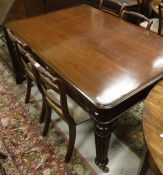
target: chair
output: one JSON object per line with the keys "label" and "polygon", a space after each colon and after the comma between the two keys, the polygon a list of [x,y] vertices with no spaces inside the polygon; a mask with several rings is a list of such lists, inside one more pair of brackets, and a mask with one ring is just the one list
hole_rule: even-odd
{"label": "chair", "polygon": [[[25,99],[25,103],[28,103],[30,98],[32,83],[32,81],[35,81],[35,77],[33,73],[32,66],[29,61],[27,57],[25,56],[26,52],[25,50],[30,50],[30,49],[27,44],[24,43],[17,38],[10,30],[11,29],[8,29],[6,30],[11,41],[14,43],[15,47],[16,50],[15,50],[18,57],[21,61],[23,67],[25,71],[27,80],[27,91]],[[43,97],[42,99],[42,107],[40,115],[40,121],[38,122],[42,123],[44,119],[45,111],[45,101]]]}
{"label": "chair", "polygon": [[128,15],[130,15],[143,20],[146,21],[146,25],[147,24],[145,28],[148,30],[150,30],[151,27],[153,23],[154,22],[148,19],[148,18],[141,14],[136,12],[131,11],[123,10],[120,15],[120,18],[123,19],[125,14]]}
{"label": "chair", "polygon": [[16,48],[17,44],[23,45],[22,46],[23,48],[27,48],[27,45],[18,39],[10,30],[11,29],[8,29],[6,30],[9,38],[12,42],[14,45],[15,51],[17,55],[20,59],[26,74],[27,82],[27,91],[25,99],[25,103],[28,103],[30,98],[32,83],[32,81],[36,80],[35,79],[33,74],[32,71],[31,67],[28,61],[26,60],[24,60],[24,58],[23,54],[20,54],[22,53],[17,51],[17,46]]}
{"label": "chair", "polygon": [[27,53],[26,56],[30,61],[33,67],[35,78],[40,91],[46,100],[46,110],[45,123],[43,131],[43,136],[46,136],[48,132],[49,126],[51,121],[51,117],[52,109],[68,124],[69,130],[69,139],[68,150],[66,155],[65,160],[66,163],[70,161],[74,147],[76,135],[76,126],[90,119],[90,117],[86,111],[75,102],[72,98],[67,95],[66,90],[62,81],[62,80],[52,75],[49,71],[45,70],[42,66],[35,61],[31,55]]}
{"label": "chair", "polygon": [[[150,29],[150,31],[151,31],[160,35],[162,35],[162,27],[163,23],[162,25],[163,17],[163,3],[160,3],[158,7],[159,17],[160,18],[152,18],[149,20],[154,22],[153,23]],[[139,25],[144,28],[148,27],[147,26],[147,22],[145,20],[143,23],[142,21]]]}
{"label": "chair", "polygon": [[[99,9],[105,12],[112,14],[116,16],[120,16],[121,14],[121,13],[126,6],[125,2],[124,4],[123,2],[122,4],[117,2],[113,0],[100,0],[99,3]],[[106,4],[111,3],[108,5]]]}

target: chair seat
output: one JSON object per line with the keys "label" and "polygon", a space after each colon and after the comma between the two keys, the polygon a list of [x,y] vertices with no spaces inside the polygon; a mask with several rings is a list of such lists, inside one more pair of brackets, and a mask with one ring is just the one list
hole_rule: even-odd
{"label": "chair seat", "polygon": [[[153,33],[158,33],[159,21],[159,19],[157,18],[152,18],[149,20],[154,22],[153,23],[150,29],[150,31],[155,32]],[[147,21],[144,21],[140,23],[139,26],[144,27],[142,28],[146,28],[148,23]]]}
{"label": "chair seat", "polygon": [[[88,113],[73,100],[72,98],[67,95],[67,102],[69,110],[70,115],[72,116],[76,124],[78,124],[82,123],[87,120],[91,118],[90,117]],[[46,94],[48,97],[49,98],[53,101],[54,101],[60,104],[60,95],[58,93],[51,89],[48,89]]]}

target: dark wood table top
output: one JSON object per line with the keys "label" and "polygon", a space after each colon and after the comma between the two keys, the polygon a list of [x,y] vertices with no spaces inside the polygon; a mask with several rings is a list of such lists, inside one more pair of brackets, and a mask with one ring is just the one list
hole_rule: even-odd
{"label": "dark wood table top", "polygon": [[160,81],[154,88],[150,93],[146,101],[144,109],[143,122],[143,126],[145,139],[149,150],[154,161],[157,166],[162,174],[163,174],[163,81]]}
{"label": "dark wood table top", "polygon": [[69,83],[75,88],[96,107],[105,109],[112,108],[149,85],[161,78],[163,71],[163,39],[157,35],[139,27],[131,24],[111,15],[86,5],[82,5],[72,8],[66,9],[40,16],[8,23],[6,26],[10,28],[18,37],[26,42],[43,60]]}

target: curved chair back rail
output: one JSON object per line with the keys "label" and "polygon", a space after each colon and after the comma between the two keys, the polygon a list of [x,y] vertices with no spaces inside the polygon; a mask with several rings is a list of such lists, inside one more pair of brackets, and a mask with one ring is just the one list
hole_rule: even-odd
{"label": "curved chair back rail", "polygon": [[108,0],[108,2],[114,6],[118,6],[120,10],[118,12],[114,12],[111,8],[107,7],[106,7],[104,3],[105,3],[105,0],[100,0],[99,3],[99,9],[103,11],[114,15],[120,17],[121,14],[123,10],[127,5],[128,4],[122,3],[122,4],[113,0]]}
{"label": "curved chair back rail", "polygon": [[[27,59],[24,55],[25,55],[25,49],[28,48],[27,44],[23,42],[19,39],[18,38],[18,37],[13,34],[10,30],[11,29],[6,29],[9,39],[13,42],[11,43],[14,43],[15,51],[18,53],[16,53],[20,60],[21,60],[21,64],[22,63],[27,74],[29,74],[30,77],[32,75],[33,74],[31,70],[31,67],[28,60]],[[33,75],[31,78],[33,79],[34,77]]]}
{"label": "curved chair back rail", "polygon": [[35,81],[35,78],[33,72],[32,67],[29,61],[25,55],[25,50],[24,50],[22,45],[19,44],[21,43],[17,43],[17,46],[19,58],[20,58],[25,70],[27,76],[33,81]]}
{"label": "curved chair back rail", "polygon": [[10,28],[6,29],[6,32],[13,45],[13,50],[15,54],[19,59],[17,60],[20,60],[20,65],[25,71],[26,76],[27,80],[27,91],[25,99],[25,103],[28,103],[30,98],[32,83],[33,80],[35,80],[32,70],[31,66],[28,60],[27,61],[27,57],[26,59],[24,55],[25,50],[28,50],[29,48],[27,44],[22,41],[16,36],[12,33],[10,29],[8,29]]}
{"label": "curved chair back rail", "polygon": [[[151,31],[160,35],[161,36],[162,36],[163,30],[163,3],[157,2],[158,3],[159,3],[157,6],[158,17],[156,18],[154,18],[148,19],[153,22],[150,28],[150,32]],[[146,28],[148,23],[145,21],[144,21],[139,24],[139,25],[144,28]],[[152,5],[150,6],[153,6],[153,3],[151,2]]]}
{"label": "curved chair back rail", "polygon": [[137,12],[132,11],[122,10],[121,14],[120,12],[120,17],[122,20],[125,14],[129,15],[134,16],[137,18],[141,19],[148,22],[147,23],[146,29],[149,30],[150,30],[151,26],[153,23],[153,21],[152,21],[145,16]]}
{"label": "curved chair back rail", "polygon": [[7,29],[6,30],[6,31],[11,41],[19,44],[24,48],[27,47],[27,44],[22,41],[19,39],[18,38],[18,37],[13,34],[9,28]]}

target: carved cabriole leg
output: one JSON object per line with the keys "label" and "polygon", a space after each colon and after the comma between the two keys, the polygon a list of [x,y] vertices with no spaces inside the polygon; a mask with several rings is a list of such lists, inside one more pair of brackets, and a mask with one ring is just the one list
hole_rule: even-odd
{"label": "carved cabriole leg", "polygon": [[95,136],[96,152],[96,157],[95,162],[99,167],[104,168],[105,168],[108,163],[109,159],[108,161],[108,151],[111,135],[111,129],[110,125],[106,124],[108,125],[100,124],[96,123],[95,130]]}

